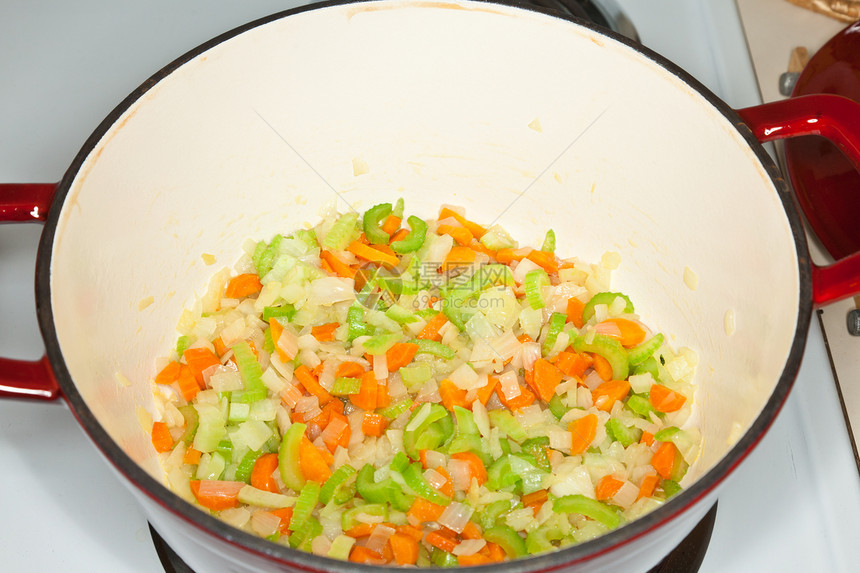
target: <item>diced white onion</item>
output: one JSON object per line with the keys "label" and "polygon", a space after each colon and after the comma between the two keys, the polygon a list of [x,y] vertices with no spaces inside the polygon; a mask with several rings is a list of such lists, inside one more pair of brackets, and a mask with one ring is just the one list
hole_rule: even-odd
{"label": "diced white onion", "polygon": [[451,476],[453,486],[455,490],[462,491],[468,491],[471,485],[471,475],[470,466],[467,461],[458,459],[451,459],[448,463],[448,471]]}
{"label": "diced white onion", "polygon": [[632,392],[639,394],[645,393],[649,391],[654,380],[650,372],[646,372],[642,374],[637,374],[629,376],[628,380],[630,384]]}
{"label": "diced white onion", "polygon": [[459,502],[453,501],[447,505],[445,509],[439,518],[438,523],[443,526],[448,528],[457,533],[461,533],[468,522],[474,511],[472,507]]}
{"label": "diced white onion", "polygon": [[[595,327],[595,333],[615,338],[620,338],[622,333],[618,325],[613,322],[600,322]],[[616,300],[620,299],[619,296]]]}
{"label": "diced white onion", "polygon": [[508,371],[500,375],[499,378],[500,386],[504,395],[506,400],[510,400],[517,397],[521,394],[521,388],[516,374],[512,371]]}
{"label": "diced white onion", "polygon": [[550,442],[549,444],[552,449],[569,452],[572,444],[572,434],[568,431],[552,429],[547,432]]}
{"label": "diced white onion", "polygon": [[536,361],[541,357],[541,346],[536,342],[527,342],[522,345],[521,353],[522,357],[522,367],[526,370],[532,370]]}
{"label": "diced white onion", "polygon": [[336,376],[335,376],[337,369],[341,362],[338,358],[333,358],[329,357],[323,363],[323,368],[319,376],[318,383],[327,390],[330,390],[335,380]]}
{"label": "diced white onion", "polygon": [[613,502],[626,510],[636,501],[639,490],[635,485],[628,481],[624,481],[623,485],[619,489],[612,498]]}
{"label": "diced white onion", "polygon": [[273,514],[267,511],[255,511],[251,518],[251,528],[259,535],[266,537],[273,535],[280,527],[280,518]]}
{"label": "diced white onion", "polygon": [[238,372],[225,366],[215,366],[216,370],[212,374],[209,379],[208,386],[219,393],[240,390],[244,388],[243,380]]}
{"label": "diced white onion", "polygon": [[299,413],[303,413],[311,411],[319,408],[319,402],[317,396],[303,396],[299,398],[294,408],[295,411]]}
{"label": "diced white onion", "polygon": [[446,455],[442,453],[435,450],[425,450],[425,457],[427,465],[431,468],[435,468],[446,465],[447,460]]}
{"label": "diced white onion", "polygon": [[223,510],[219,513],[219,517],[228,524],[240,529],[245,526],[251,518],[251,513],[246,508],[240,507],[230,508]]}
{"label": "diced white onion", "polygon": [[583,381],[585,385],[589,390],[593,390],[605,381],[597,374],[597,372],[592,369]]}
{"label": "diced white onion", "polygon": [[366,545],[367,549],[375,552],[381,554],[390,537],[396,532],[392,527],[383,524],[379,524],[374,527]]}
{"label": "diced white onion", "polygon": [[453,554],[458,556],[462,555],[464,556],[473,555],[482,549],[486,545],[486,541],[483,539],[466,539],[459,543],[452,551]]}
{"label": "diced white onion", "polygon": [[463,363],[447,376],[459,389],[467,390],[484,385],[479,383],[480,381],[480,377],[476,371],[467,363]]}
{"label": "diced white onion", "polygon": [[320,348],[320,344],[314,336],[310,334],[304,334],[297,337],[297,345],[300,350],[308,350],[315,351]]}
{"label": "diced white onion", "polygon": [[280,396],[284,403],[291,408],[296,408],[299,400],[303,398],[303,392],[298,386],[291,384],[287,384],[281,392]]}
{"label": "diced white onion", "polygon": [[316,306],[330,306],[339,302],[354,300],[355,296],[354,285],[353,279],[338,277],[323,277],[310,282],[309,289],[308,304]]}
{"label": "diced white onion", "polygon": [[487,409],[479,400],[475,400],[472,404],[473,419],[479,431],[484,438],[488,437],[490,433],[490,423]]}
{"label": "diced white onion", "polygon": [[540,266],[528,259],[524,259],[520,261],[512,271],[513,277],[517,284],[523,284],[525,281],[525,277],[527,273],[533,270],[541,268]]}
{"label": "diced white onion", "polygon": [[373,357],[373,370],[375,379],[378,381],[386,380],[388,378],[389,372],[387,364],[387,355],[384,353]]}
{"label": "diced white onion", "polygon": [[331,548],[332,542],[324,535],[319,535],[312,540],[311,545],[311,550],[313,554],[321,556],[327,556]]}
{"label": "diced white onion", "polygon": [[285,327],[277,341],[277,347],[286,354],[287,357],[291,360],[295,358],[298,354],[299,349],[298,346],[298,337],[289,327]]}
{"label": "diced white onion", "polygon": [[298,357],[300,362],[308,367],[308,368],[313,369],[321,364],[321,360],[317,354],[313,351],[306,349],[299,351]]}
{"label": "diced white onion", "polygon": [[336,441],[343,431],[344,429],[348,427],[348,423],[340,416],[336,417],[333,416],[322,432],[321,437],[324,443],[331,443]]}
{"label": "diced white onion", "polygon": [[425,470],[424,475],[425,480],[434,488],[438,490],[442,488],[447,482],[447,478],[433,468]]}

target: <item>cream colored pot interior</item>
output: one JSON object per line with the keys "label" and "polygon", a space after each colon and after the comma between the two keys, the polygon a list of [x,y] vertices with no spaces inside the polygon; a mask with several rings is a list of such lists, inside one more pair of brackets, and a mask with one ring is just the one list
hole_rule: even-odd
{"label": "cream colored pot interior", "polygon": [[[52,252],[51,300],[59,343],[70,373],[89,408],[113,439],[153,476],[163,476],[140,420],[142,411],[154,412],[150,386],[157,360],[174,346],[179,313],[205,290],[211,274],[237,261],[246,238],[263,239],[313,223],[324,203],[337,199],[340,209],[365,207],[404,196],[408,211],[432,218],[441,203],[461,205],[476,222],[498,221],[524,243],[539,243],[548,227],[557,231],[559,254],[597,262],[606,250],[622,254],[612,287],[630,295],[644,320],[700,354],[696,406],[704,436],[704,450],[689,479],[695,479],[718,461],[755,420],[783,371],[798,318],[799,274],[792,233],[776,190],[746,142],[719,111],[681,80],[631,48],[574,24],[518,9],[467,3],[386,2],[330,7],[272,21],[226,41],[189,60],[138,99],[105,134],[79,170],[63,206]],[[735,316],[736,330],[730,335],[725,328],[727,312]],[[687,268],[698,277],[697,289],[684,282]],[[204,264],[203,253],[215,255],[216,265]]]}

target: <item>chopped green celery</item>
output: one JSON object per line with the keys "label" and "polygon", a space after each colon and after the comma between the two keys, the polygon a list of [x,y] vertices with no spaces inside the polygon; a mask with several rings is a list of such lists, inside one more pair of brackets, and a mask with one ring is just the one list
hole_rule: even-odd
{"label": "chopped green celery", "polygon": [[499,225],[492,225],[480,239],[480,242],[487,248],[491,250],[497,250],[507,248],[516,248],[518,243]]}
{"label": "chopped green celery", "polygon": [[226,439],[220,441],[215,451],[219,453],[226,459],[231,459],[232,455],[233,445],[231,441]]}
{"label": "chopped green celery", "polygon": [[335,505],[343,505],[355,499],[357,492],[354,480],[352,480],[342,486],[338,492],[334,496],[333,501]]}
{"label": "chopped green celery", "polygon": [[433,368],[429,363],[417,361],[408,366],[402,367],[399,371],[401,377],[408,390],[412,391],[416,389],[433,377]]}
{"label": "chopped green celery", "polygon": [[198,427],[193,439],[193,447],[202,452],[210,452],[215,451],[219,443],[226,435],[225,418],[220,407],[212,404],[201,404],[199,403],[194,405],[198,415]]}
{"label": "chopped green celery", "polygon": [[296,491],[301,490],[305,484],[305,479],[300,468],[299,457],[300,444],[306,429],[306,425],[302,423],[293,423],[284,434],[279,451],[279,469],[282,480],[287,487]]}
{"label": "chopped green celery", "polygon": [[449,299],[443,299],[442,304],[442,311],[451,323],[453,324],[461,331],[465,330],[465,323],[466,319],[463,310],[463,306],[466,306],[462,302],[456,303]]}
{"label": "chopped green celery", "polygon": [[390,477],[378,482],[374,481],[375,468],[367,462],[358,473],[356,477],[356,487],[359,494],[369,503],[385,503],[389,501],[389,486],[394,483]]}
{"label": "chopped green celery", "polygon": [[364,234],[371,244],[388,244],[390,238],[389,234],[382,230],[380,226],[391,213],[393,206],[389,203],[382,203],[374,206],[368,209],[364,214],[362,223]]}
{"label": "chopped green celery", "polygon": [[417,460],[421,449],[435,449],[443,445],[453,434],[453,421],[447,410],[440,404],[425,403],[413,411],[403,433],[404,452],[411,458]]}
{"label": "chopped green celery", "polygon": [[379,413],[386,418],[393,420],[408,410],[414,403],[410,398],[406,398],[386,408],[380,410]]}
{"label": "chopped green celery", "polygon": [[505,410],[492,410],[488,412],[490,420],[492,426],[498,427],[500,431],[518,443],[521,442],[527,438],[527,434],[521,425],[511,413]]}
{"label": "chopped green celery", "polygon": [[452,360],[456,357],[456,353],[452,348],[437,341],[422,339],[414,339],[409,341],[418,345],[418,349],[416,354],[428,354],[447,360]]}
{"label": "chopped green celery", "polygon": [[513,559],[523,557],[527,554],[526,542],[515,530],[506,525],[496,525],[484,531],[483,534],[484,539],[490,542],[498,544],[506,553],[509,558]]}
{"label": "chopped green celery", "polygon": [[458,560],[456,556],[437,547],[433,547],[429,557],[432,564],[442,568],[458,568]]}
{"label": "chopped green celery", "polygon": [[598,354],[606,359],[612,367],[614,380],[626,380],[629,374],[629,365],[627,352],[618,340],[601,334],[595,334],[591,343],[586,343],[584,334],[575,337],[573,343],[574,349],[578,352],[590,352]]}
{"label": "chopped green celery", "polygon": [[556,419],[560,420],[569,409],[563,402],[560,394],[554,394],[550,401],[548,403],[548,407],[550,411]]}
{"label": "chopped green celery", "polygon": [[328,552],[326,555],[331,558],[347,561],[352,548],[356,542],[355,538],[341,534],[336,537],[332,542]]}
{"label": "chopped green celery", "polygon": [[300,241],[309,249],[316,249],[320,247],[319,242],[316,235],[314,231],[306,229],[298,229],[293,235],[294,238]]}
{"label": "chopped green celery", "polygon": [[339,377],[335,379],[329,392],[333,395],[338,396],[344,396],[352,394],[356,394],[360,391],[361,381],[359,378],[343,377]]}
{"label": "chopped green celery", "polygon": [[455,405],[453,411],[457,424],[457,431],[458,435],[478,435],[479,431],[474,419],[473,413],[469,410]]}
{"label": "chopped green celery", "polygon": [[526,539],[526,547],[528,554],[532,555],[545,552],[551,551],[556,549],[552,542],[562,540],[566,534],[558,525],[543,525],[529,533]]}
{"label": "chopped green celery", "polygon": [[359,523],[361,523],[357,518],[360,514],[364,514],[377,517],[382,517],[384,522],[388,520],[388,506],[385,504],[370,504],[357,505],[343,512],[341,519],[342,530],[347,531]]}
{"label": "chopped green celery", "polygon": [[368,327],[364,321],[365,309],[364,307],[354,304],[347,310],[348,340],[350,341],[367,333]]}
{"label": "chopped green celery", "polygon": [[511,468],[511,460],[512,454],[505,454],[490,465],[487,471],[488,475],[488,479],[486,483],[487,488],[491,490],[509,489],[510,486],[514,486],[518,482],[522,480],[522,477],[514,473]]}
{"label": "chopped green celery", "polygon": [[605,292],[601,292],[595,294],[584,306],[582,315],[583,321],[587,322],[589,320],[594,316],[595,310],[595,306],[599,304],[611,305],[614,300],[618,297],[622,297],[626,301],[626,305],[624,309],[625,313],[634,313],[634,307],[628,296],[621,293]]}
{"label": "chopped green celery", "polygon": [[192,337],[188,335],[183,335],[178,337],[176,345],[176,352],[178,356],[182,357],[185,351],[192,342]]}
{"label": "chopped green celery", "polygon": [[[317,537],[323,533],[323,527],[317,519],[309,516],[302,524],[301,528],[295,531],[290,535],[289,540],[290,547],[304,551],[310,552],[312,547],[312,541]],[[295,512],[294,516],[290,523],[292,524],[295,520]]]}
{"label": "chopped green celery", "polygon": [[278,318],[282,317],[289,321],[291,321],[297,312],[295,308],[292,304],[284,303],[283,305],[275,306],[265,306],[262,315],[263,320],[268,322],[273,318]]}
{"label": "chopped green celery", "polygon": [[261,490],[249,485],[242,488],[239,492],[238,497],[238,502],[258,507],[275,508],[279,509],[292,506],[296,502],[295,498],[278,493],[265,490]]}
{"label": "chopped green celery", "polygon": [[521,478],[520,486],[523,494],[529,494],[544,488],[543,483],[547,473],[539,468],[534,457],[529,454],[523,453],[518,454],[512,454],[509,456],[511,471]]}
{"label": "chopped green celery", "polygon": [[185,430],[180,439],[182,441],[186,444],[191,444],[198,429],[199,420],[197,411],[192,404],[187,404],[178,407],[179,412],[181,413],[185,421]]}
{"label": "chopped green celery", "polygon": [[631,374],[639,374],[650,373],[654,381],[659,382],[660,380],[660,366],[656,358],[652,356],[647,358],[642,362],[632,367]]}
{"label": "chopped green celery", "polygon": [[421,319],[428,320],[440,313],[439,311],[431,308],[424,309],[420,309],[415,311],[415,315],[421,318]]}
{"label": "chopped green celery", "polygon": [[662,346],[665,336],[661,333],[657,333],[649,339],[636,346],[628,349],[628,359],[631,366],[636,366],[648,359]]}
{"label": "chopped green celery", "polygon": [[293,509],[293,513],[288,530],[295,532],[311,515],[319,500],[321,486],[318,482],[312,481],[307,481],[300,492],[297,500]]}
{"label": "chopped green celery", "polygon": [[601,523],[611,529],[618,527],[624,520],[617,510],[606,504],[580,494],[574,494],[561,497],[556,499],[553,503],[553,512],[568,514],[574,513],[583,515]]}
{"label": "chopped green celery", "polygon": [[489,463],[492,459],[485,447],[481,436],[474,434],[463,435],[455,436],[447,447],[447,453],[452,454],[464,452],[472,452],[479,456],[485,464]]}
{"label": "chopped green celery", "polygon": [[250,483],[250,476],[256,461],[263,453],[262,451],[249,450],[243,457],[236,469],[235,474],[235,481],[241,481],[246,483]]}
{"label": "chopped green celery", "polygon": [[242,401],[248,403],[255,402],[266,398],[268,394],[268,390],[262,381],[262,369],[256,357],[247,342],[243,340],[232,346],[238,369],[244,384],[244,391],[242,395]]}
{"label": "chopped green celery", "polygon": [[510,500],[498,500],[487,504],[477,517],[477,521],[483,530],[486,530],[496,525],[501,517],[511,511],[512,507]]}
{"label": "chopped green celery", "polygon": [[635,427],[624,425],[618,418],[610,418],[605,425],[608,436],[614,441],[621,443],[625,448],[639,441],[643,431]]}
{"label": "chopped green celery", "polygon": [[675,441],[680,435],[683,440],[684,431],[679,428],[674,426],[670,426],[660,430],[654,435],[654,439],[663,442],[669,441],[675,443],[675,445],[679,445]]}
{"label": "chopped green celery", "polygon": [[231,402],[229,412],[228,421],[232,423],[239,422],[243,422],[248,420],[251,408],[251,404],[243,402]]}
{"label": "chopped green celery", "polygon": [[261,261],[267,247],[267,243],[264,241],[260,241],[256,244],[254,252],[252,256],[252,262],[255,269],[261,268]]}
{"label": "chopped green celery", "polygon": [[356,234],[356,225],[358,218],[358,214],[354,212],[347,212],[339,217],[338,219],[326,235],[321,246],[331,250],[345,250]]}
{"label": "chopped green celery", "polygon": [[672,480],[661,480],[661,487],[665,494],[667,499],[675,495],[684,489],[676,481]]}
{"label": "chopped green celery", "polygon": [[451,499],[433,488],[426,480],[423,475],[423,470],[421,464],[416,462],[410,464],[403,470],[402,475],[408,487],[419,496],[427,500],[440,505],[448,505],[451,501]]}
{"label": "chopped green celery", "polygon": [[545,307],[542,290],[544,286],[548,286],[550,283],[548,275],[544,269],[538,268],[527,272],[524,280],[524,284],[526,299],[531,308],[537,310]]}
{"label": "chopped green celery", "polygon": [[373,355],[381,355],[386,353],[392,346],[403,338],[403,334],[399,332],[374,335],[363,342],[363,345],[368,354]]}
{"label": "chopped green celery", "polygon": [[413,312],[397,304],[393,304],[385,313],[387,317],[401,325],[416,322],[418,319]]}
{"label": "chopped green celery", "polygon": [[562,331],[566,322],[567,318],[566,314],[553,312],[548,323],[548,328],[546,337],[542,345],[542,352],[543,356],[548,356],[555,345],[559,335]]}
{"label": "chopped green celery", "polygon": [[396,201],[393,207],[391,214],[401,219],[403,218],[405,204],[404,199],[401,197],[396,200]]}
{"label": "chopped green celery", "polygon": [[525,440],[521,445],[523,452],[531,455],[534,459],[538,468],[546,472],[551,472],[551,467],[546,450],[549,446],[549,438],[545,436],[539,436]]}
{"label": "chopped green celery", "polygon": [[[262,252],[257,260],[253,261],[259,277],[264,277],[274,266],[276,259],[280,252],[280,246],[283,236],[279,234],[277,234]],[[258,253],[255,249],[255,255]]]}
{"label": "chopped green celery", "polygon": [[431,560],[430,553],[423,544],[419,544],[419,548],[418,557],[415,565],[420,568],[423,567],[430,567],[434,564]]}
{"label": "chopped green celery", "polygon": [[503,454],[504,455],[512,453],[512,449],[510,443],[510,441],[506,438],[500,438],[499,441],[500,448]]}
{"label": "chopped green celery", "polygon": [[410,230],[409,234],[401,240],[392,242],[390,246],[393,251],[400,254],[411,253],[417,251],[425,243],[428,227],[425,221],[415,216],[410,216],[407,220]]}
{"label": "chopped green celery", "polygon": [[226,459],[222,454],[216,451],[210,454],[210,458],[208,464],[199,464],[196,476],[197,479],[206,480],[220,480],[226,467]]}
{"label": "chopped green celery", "polygon": [[546,234],[544,241],[540,250],[544,252],[554,253],[556,246],[556,238],[554,230],[549,229]]}
{"label": "chopped green celery", "polygon": [[656,413],[647,396],[638,394],[632,394],[627,399],[625,404],[629,410],[643,418],[650,420],[650,413]]}
{"label": "chopped green celery", "polygon": [[322,504],[327,505],[350,479],[356,474],[356,470],[348,464],[343,464],[334,471],[331,476],[321,487],[319,495],[319,500]]}
{"label": "chopped green celery", "polygon": [[272,337],[271,328],[266,328],[264,332],[264,338],[263,349],[270,355],[276,352],[274,341]]}

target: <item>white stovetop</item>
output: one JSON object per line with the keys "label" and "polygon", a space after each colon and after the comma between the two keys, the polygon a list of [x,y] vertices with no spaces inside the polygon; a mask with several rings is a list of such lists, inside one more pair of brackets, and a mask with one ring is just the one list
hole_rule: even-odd
{"label": "white stovetop", "polygon": [[[57,180],[94,127],[128,93],[146,77],[179,54],[232,27],[298,3],[294,1],[158,0],[138,4],[93,0],[75,2],[7,0],[0,7],[0,182],[40,182]],[[701,569],[703,573],[778,571],[853,571],[860,560],[860,485],[817,319],[813,321],[808,346],[795,389],[770,432],[722,490],[712,542]],[[143,516],[124,486],[113,477],[64,405],[0,401],[0,551],[4,571],[130,572],[147,573],[162,571]],[[735,4],[702,0],[618,0],[635,22],[645,44],[673,59],[736,108],[760,102]],[[32,224],[0,227],[0,355],[34,359],[42,354],[32,293],[32,277],[39,227]],[[782,13],[797,9],[783,0],[744,0],[742,4],[771,4]],[[770,15],[759,10],[758,20]]]}

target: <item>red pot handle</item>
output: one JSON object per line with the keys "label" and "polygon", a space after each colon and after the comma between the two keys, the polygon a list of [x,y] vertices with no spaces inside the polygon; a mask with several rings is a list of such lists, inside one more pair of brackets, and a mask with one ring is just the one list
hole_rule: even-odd
{"label": "red pot handle", "polygon": [[[741,118],[750,128],[755,136],[763,142],[806,135],[820,135],[832,141],[853,163],[860,171],[860,104],[841,96],[822,94],[798,97],[737,110]],[[856,253],[827,266],[812,265],[813,304],[819,306],[860,293],[860,253]]]}
{"label": "red pot handle", "polygon": [[[54,377],[47,358],[43,356],[40,360],[29,361],[0,358],[0,398],[8,397],[30,399],[53,400],[59,397],[60,393],[59,387]],[[0,223],[9,222],[45,222],[56,188],[56,184],[0,184]]]}

